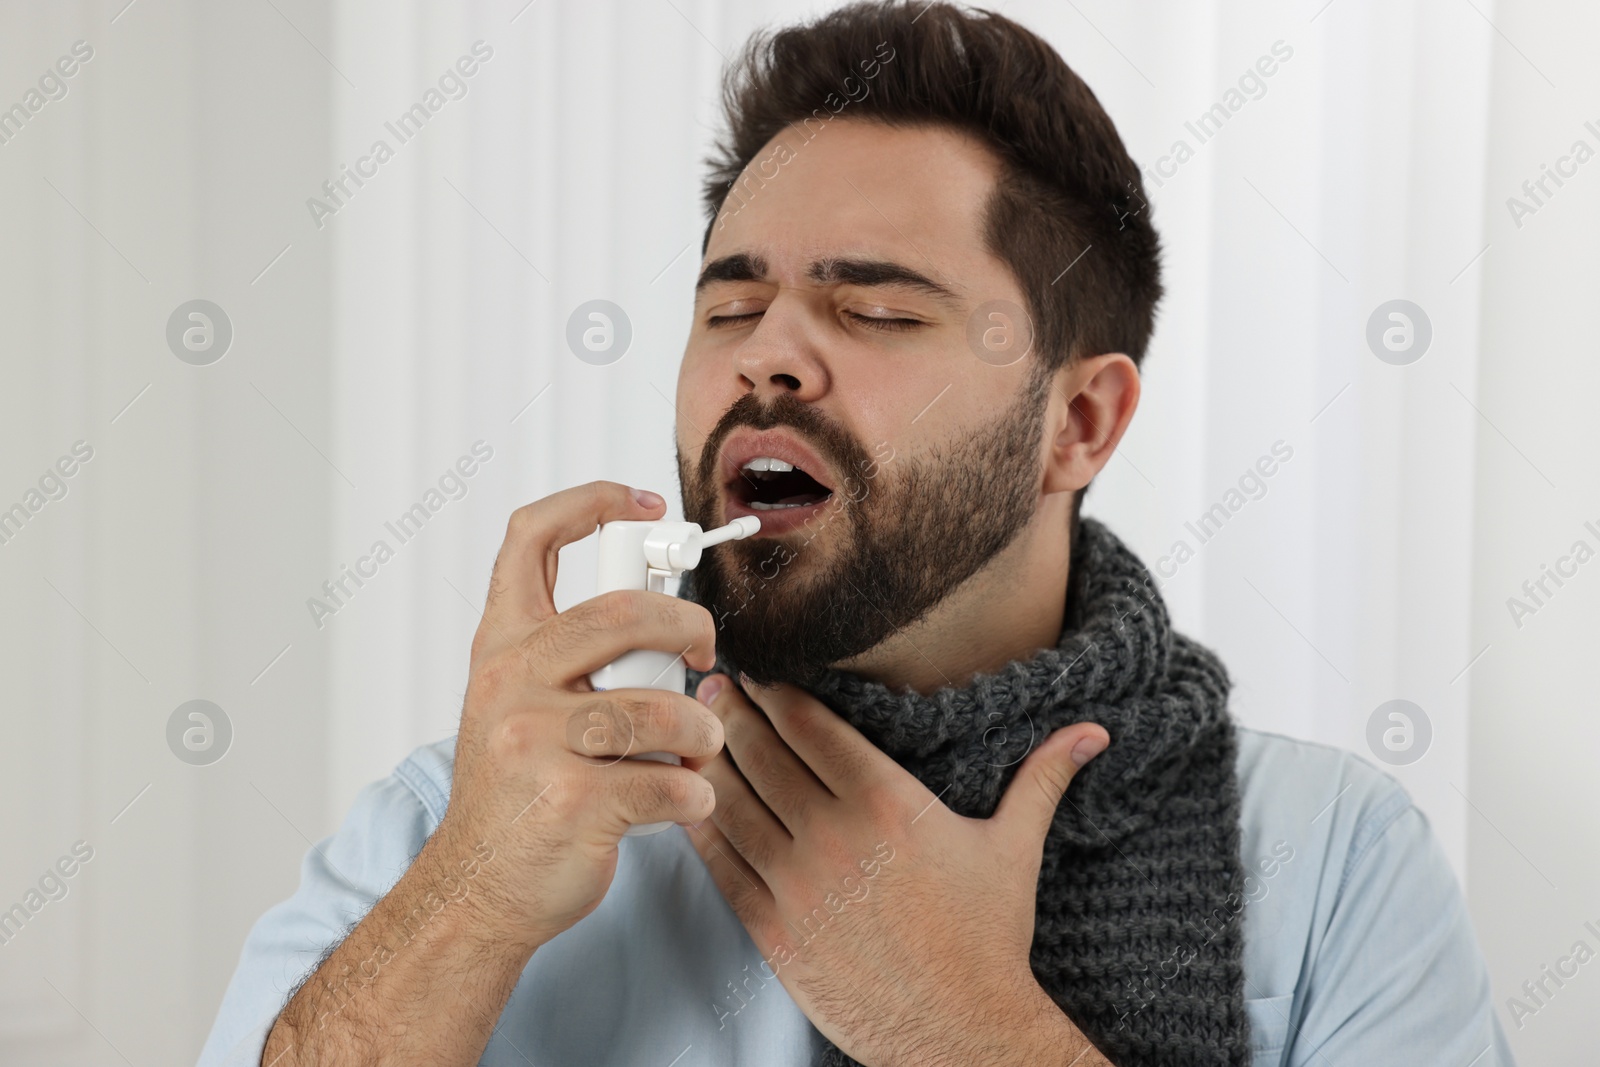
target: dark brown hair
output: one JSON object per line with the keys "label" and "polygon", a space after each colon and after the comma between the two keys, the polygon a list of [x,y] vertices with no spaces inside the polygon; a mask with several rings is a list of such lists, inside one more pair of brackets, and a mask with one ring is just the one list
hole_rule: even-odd
{"label": "dark brown hair", "polygon": [[735,184],[763,147],[789,125],[802,125],[808,142],[835,117],[871,120],[897,126],[939,125],[973,134],[1002,160],[1002,175],[985,209],[986,247],[1012,270],[1028,302],[1041,371],[1053,372],[1072,359],[1120,350],[1141,363],[1161,293],[1159,247],[1137,169],[1096,96],[1052,48],[1035,34],[999,14],[919,1],[853,3],[808,23],[754,35],[723,77],[723,101],[728,126],[710,159],[703,193],[709,216],[702,252],[726,200],[759,192],[766,161]]}

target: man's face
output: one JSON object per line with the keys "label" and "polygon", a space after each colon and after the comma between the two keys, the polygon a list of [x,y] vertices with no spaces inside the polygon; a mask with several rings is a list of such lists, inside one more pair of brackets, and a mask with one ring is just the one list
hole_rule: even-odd
{"label": "man's face", "polygon": [[678,386],[677,447],[686,518],[709,529],[750,513],[763,522],[758,535],[709,550],[690,580],[693,598],[713,612],[721,654],[758,682],[806,682],[817,670],[860,654],[920,617],[992,559],[1027,524],[1040,498],[1045,391],[1025,324],[980,315],[984,328],[1011,327],[1001,346],[968,340],[975,310],[993,301],[1024,307],[1024,296],[1007,267],[983,246],[982,214],[1001,165],[978,141],[944,128],[897,129],[869,122],[833,120],[809,141],[805,129],[791,126],[759,152],[712,227]]}

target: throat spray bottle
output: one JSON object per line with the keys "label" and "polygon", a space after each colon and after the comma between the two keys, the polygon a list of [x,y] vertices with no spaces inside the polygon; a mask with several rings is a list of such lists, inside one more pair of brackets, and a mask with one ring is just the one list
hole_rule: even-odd
{"label": "throat spray bottle", "polygon": [[[749,537],[760,529],[760,520],[754,516],[743,516],[726,525],[707,532],[692,522],[619,520],[601,524],[599,538],[598,593],[629,588],[666,593],[665,582],[697,567],[704,549],[727,541]],[[636,648],[588,675],[595,692],[621,688],[649,688],[685,693],[687,674],[682,654]],[[633,825],[625,833],[627,837],[651,834],[667,829],[673,822]],[[681,758],[670,752],[631,754],[628,758],[645,759],[681,765]]]}

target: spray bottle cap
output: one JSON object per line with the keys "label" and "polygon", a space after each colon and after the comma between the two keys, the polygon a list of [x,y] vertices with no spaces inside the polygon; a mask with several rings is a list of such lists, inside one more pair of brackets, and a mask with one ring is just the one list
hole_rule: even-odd
{"label": "spray bottle cap", "polygon": [[743,516],[722,527],[702,532],[696,524],[663,523],[653,527],[642,543],[649,568],[676,576],[685,570],[693,569],[699,564],[703,549],[726,541],[748,537],[760,530],[760,520],[755,516]]}

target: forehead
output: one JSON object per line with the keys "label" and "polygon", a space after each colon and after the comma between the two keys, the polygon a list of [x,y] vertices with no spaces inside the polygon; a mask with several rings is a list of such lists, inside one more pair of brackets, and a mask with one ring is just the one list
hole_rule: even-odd
{"label": "forehead", "polygon": [[870,121],[833,119],[823,126],[788,126],[756,154],[727,198],[712,229],[705,256],[707,262],[740,250],[761,254],[777,276],[797,278],[816,260],[849,252],[874,254],[940,275],[966,276],[1001,267],[984,247],[982,213],[1002,168],[997,157],[973,136],[941,126],[893,127]]}

